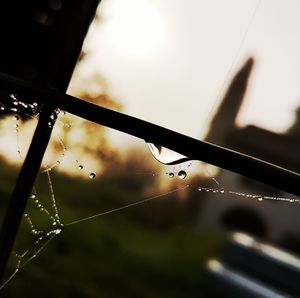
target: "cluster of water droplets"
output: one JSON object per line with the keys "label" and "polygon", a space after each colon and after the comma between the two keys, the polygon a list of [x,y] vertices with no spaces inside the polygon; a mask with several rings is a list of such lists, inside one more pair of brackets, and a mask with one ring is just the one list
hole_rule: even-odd
{"label": "cluster of water droplets", "polygon": [[179,177],[177,178],[184,179],[188,176],[186,175],[188,175],[186,171],[184,170],[180,170],[177,172],[174,171],[165,173],[171,178],[175,177],[176,174]]}
{"label": "cluster of water droplets", "polygon": [[248,199],[252,199],[261,202],[265,200],[274,201],[279,201],[291,203],[296,203],[300,204],[300,199],[282,197],[270,196],[258,194],[253,194],[229,190],[225,190],[224,188],[217,189],[204,187],[197,187],[197,190],[202,192],[218,194],[226,194],[233,195],[241,197]]}
{"label": "cluster of water droplets", "polygon": [[[77,167],[79,171],[83,171],[85,170],[85,166],[81,163],[80,164],[79,160],[76,160]],[[94,172],[88,172],[88,174],[87,174],[90,179],[92,179],[96,178],[96,173]]]}
{"label": "cluster of water droplets", "polygon": [[6,112],[21,113],[28,116],[34,116],[39,113],[38,112],[39,107],[37,102],[27,103],[22,100],[20,100],[16,94],[10,94],[9,99],[10,97],[10,101],[5,104],[4,103],[0,103],[0,111]]}

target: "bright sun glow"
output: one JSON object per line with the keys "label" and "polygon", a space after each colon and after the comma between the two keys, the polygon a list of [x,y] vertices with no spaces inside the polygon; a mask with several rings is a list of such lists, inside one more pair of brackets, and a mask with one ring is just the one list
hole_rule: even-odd
{"label": "bright sun glow", "polygon": [[157,51],[161,46],[163,42],[163,19],[160,14],[154,3],[149,0],[120,0],[114,1],[109,20],[109,34],[111,41],[114,50],[131,55],[134,57],[139,56],[145,57]]}

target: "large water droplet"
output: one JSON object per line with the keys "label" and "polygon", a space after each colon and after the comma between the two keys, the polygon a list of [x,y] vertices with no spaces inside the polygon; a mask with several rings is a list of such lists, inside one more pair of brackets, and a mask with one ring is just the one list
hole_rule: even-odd
{"label": "large water droplet", "polygon": [[83,169],[83,165],[79,165],[78,167],[81,171]]}
{"label": "large water droplet", "polygon": [[181,179],[185,179],[187,177],[187,173],[183,170],[180,170],[178,173],[178,177]]}
{"label": "large water droplet", "polygon": [[171,172],[167,174],[170,176],[168,177],[173,178],[175,176],[173,172]]}
{"label": "large water droplet", "polygon": [[173,164],[177,164],[188,160],[189,159],[185,156],[181,154],[162,146],[151,143],[147,143],[148,147],[149,147],[150,151],[155,158],[156,159],[160,162],[164,164],[172,165]]}
{"label": "large water droplet", "polygon": [[94,179],[96,176],[96,174],[94,173],[90,173],[89,177],[90,179]]}

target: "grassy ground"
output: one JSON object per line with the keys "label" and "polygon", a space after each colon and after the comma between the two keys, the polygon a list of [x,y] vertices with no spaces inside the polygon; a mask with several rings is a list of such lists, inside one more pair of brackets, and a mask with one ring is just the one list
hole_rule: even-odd
{"label": "grassy ground", "polygon": [[[159,297],[202,297],[199,287],[201,276],[201,269],[208,258],[216,254],[223,240],[223,235],[209,231],[199,231],[189,219],[190,212],[186,203],[179,201],[176,193],[161,200],[148,202],[119,212],[65,227],[64,231],[50,242],[41,253],[22,269],[0,293],[0,297],[103,297],[108,298]],[[65,223],[133,202],[145,198],[145,179],[129,179],[127,175],[108,175],[92,182],[55,174],[52,180],[62,222]],[[30,248],[27,258],[43,244],[34,245],[35,238],[29,233],[28,225],[22,224],[15,249],[20,252]],[[4,203],[11,190],[15,177],[15,170],[2,166],[0,193]],[[37,209],[32,202],[29,202],[27,212],[38,226],[46,230],[52,228],[48,217]],[[50,210],[49,199],[49,188],[45,177],[41,176],[37,182],[38,199]],[[16,259],[12,258],[10,262],[11,271],[15,267]]]}

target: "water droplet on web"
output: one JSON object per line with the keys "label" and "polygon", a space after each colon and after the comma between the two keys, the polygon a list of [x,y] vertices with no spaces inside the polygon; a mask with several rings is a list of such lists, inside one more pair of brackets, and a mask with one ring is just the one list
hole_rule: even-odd
{"label": "water droplet on web", "polygon": [[293,199],[289,199],[289,202],[295,202],[295,200]]}
{"label": "water droplet on web", "polygon": [[187,173],[183,170],[180,170],[178,173],[178,177],[181,179],[185,179],[187,177]]}
{"label": "water droplet on web", "polygon": [[52,231],[54,232],[53,233],[57,235],[61,234],[64,230],[65,226],[64,228],[64,225],[60,224],[58,224],[56,229]]}
{"label": "water droplet on web", "polygon": [[219,192],[221,193],[225,193],[225,192],[224,188],[221,188]]}
{"label": "water droplet on web", "polygon": [[0,108],[1,111],[4,111],[5,109],[5,107],[1,105]]}
{"label": "water droplet on web", "polygon": [[258,198],[258,201],[263,201],[263,197],[262,196],[258,196],[257,200]]}
{"label": "water droplet on web", "polygon": [[162,146],[151,143],[147,143],[148,147],[149,147],[150,151],[154,157],[156,159],[160,162],[164,164],[168,164],[169,165],[173,164],[177,164],[188,160],[189,159],[185,156],[181,154]]}
{"label": "water droplet on web", "polygon": [[59,234],[62,233],[63,229],[59,228],[57,229],[55,229],[54,232],[57,236]]}
{"label": "water droplet on web", "polygon": [[35,194],[31,194],[30,197],[32,199],[34,199],[38,196]]}
{"label": "water droplet on web", "polygon": [[11,108],[11,111],[16,112],[19,110],[16,108]]}
{"label": "water droplet on web", "polygon": [[171,173],[168,173],[169,177],[173,178],[175,176],[173,172],[169,172]]}
{"label": "water droplet on web", "polygon": [[18,121],[19,120],[19,116],[18,115],[14,115],[13,118],[13,120]]}
{"label": "water droplet on web", "polygon": [[94,179],[96,176],[96,174],[94,173],[90,173],[89,177],[90,179]]}
{"label": "water droplet on web", "polygon": [[81,171],[83,169],[83,165],[79,165],[78,167]]}

